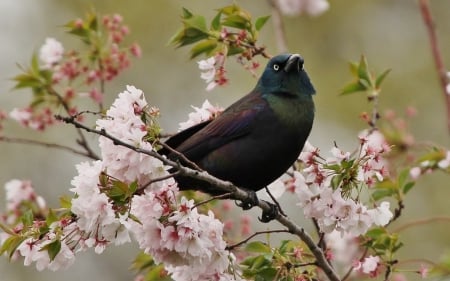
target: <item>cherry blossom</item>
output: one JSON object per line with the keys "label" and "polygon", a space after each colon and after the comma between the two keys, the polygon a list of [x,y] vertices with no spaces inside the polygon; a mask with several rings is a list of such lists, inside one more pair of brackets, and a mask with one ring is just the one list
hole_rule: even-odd
{"label": "cherry blossom", "polygon": [[39,52],[39,58],[44,65],[42,66],[45,68],[51,68],[63,58],[64,50],[63,46],[60,42],[53,38],[46,38],[45,43],[40,49]]}
{"label": "cherry blossom", "polygon": [[193,106],[192,107],[195,111],[188,114],[189,119],[187,121],[179,123],[179,131],[186,129],[202,122],[213,119],[219,115],[223,110],[223,108],[217,106],[213,106],[208,100],[205,100],[201,108]]}

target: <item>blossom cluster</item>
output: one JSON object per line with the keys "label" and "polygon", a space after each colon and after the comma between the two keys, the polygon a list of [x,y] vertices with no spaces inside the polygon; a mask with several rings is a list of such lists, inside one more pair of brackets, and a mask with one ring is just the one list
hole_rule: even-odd
{"label": "blossom cluster", "polygon": [[[27,238],[21,242],[17,249],[17,253],[24,258],[24,265],[35,263],[38,270],[48,269],[55,270],[66,268],[74,262],[76,253],[92,247],[99,255],[111,244],[119,245],[130,242],[132,237],[137,241],[141,249],[153,256],[155,262],[164,264],[166,270],[174,280],[236,280],[237,276],[229,263],[234,257],[225,249],[226,244],[223,238],[223,223],[214,217],[213,213],[203,214],[199,213],[193,201],[182,198],[178,202],[178,189],[173,178],[168,177],[167,167],[159,160],[146,154],[116,145],[108,138],[102,136],[99,140],[102,160],[81,163],[76,166],[78,175],[73,178],[71,191],[76,195],[70,202],[70,214],[48,224],[48,230],[42,233],[41,229],[49,222],[39,220],[36,216],[29,226],[17,229],[16,232]],[[146,139],[150,124],[144,121],[149,114],[148,106],[142,91],[132,86],[128,86],[126,91],[122,92],[114,102],[103,119],[97,120],[97,129],[106,131],[116,139],[145,150],[152,151],[153,147]],[[45,206],[34,192],[28,182],[12,181],[7,184],[8,209],[16,210],[22,201],[35,200]],[[2,242],[15,236],[1,234]],[[17,213],[16,219],[22,214]]]}
{"label": "blossom cluster", "polygon": [[201,75],[201,79],[203,79],[208,84],[206,88],[207,91],[210,91],[219,85],[220,86],[227,84],[228,80],[225,75],[225,67],[224,69],[225,58],[224,54],[219,52],[219,53],[205,60],[198,61],[198,68],[202,71]]}
{"label": "blossom cluster", "polygon": [[[17,82],[16,88],[31,87],[36,94],[30,105],[23,108],[16,108],[9,114],[10,118],[18,122],[25,127],[41,131],[56,123],[54,117],[54,105],[62,106],[70,116],[78,113],[77,107],[74,103],[76,97],[88,97],[101,108],[104,94],[104,83],[113,79],[130,65],[130,57],[140,57],[142,52],[139,45],[135,43],[129,46],[123,46],[125,38],[129,33],[129,28],[123,24],[123,19],[119,14],[105,15],[98,25],[92,23],[97,21],[95,15],[89,15],[86,20],[78,19],[66,24],[69,32],[79,37],[84,42],[91,46],[85,53],[72,50],[65,50],[63,44],[54,38],[46,38],[45,43],[39,48],[38,57],[34,58],[28,71],[14,78]],[[100,28],[102,32],[98,32]]]}
{"label": "blossom cluster", "polygon": [[360,190],[362,184],[371,188],[375,182],[382,181],[387,174],[386,164],[380,155],[389,148],[379,132],[375,131],[370,133],[364,132],[360,137],[361,146],[356,156],[352,156],[350,152],[345,152],[336,147],[331,150],[332,156],[321,162],[319,158],[318,149],[308,145],[298,159],[307,166],[302,171],[294,171],[294,181],[290,183],[298,197],[299,201],[298,205],[302,208],[306,217],[316,219],[322,232],[329,233],[335,230],[344,234],[349,233],[355,236],[365,234],[372,225],[385,226],[393,216],[389,208],[391,203],[385,201],[371,209],[355,198],[359,198],[358,194],[352,197],[353,192]]}
{"label": "blossom cluster", "polygon": [[[152,256],[157,263],[164,263],[166,269],[175,280],[206,280],[214,276],[221,276],[228,269],[230,253],[225,250],[226,244],[222,238],[223,234],[223,224],[215,218],[211,210],[207,215],[199,214],[192,201],[182,197],[179,203],[176,198],[177,190],[169,184],[166,188],[162,188],[156,191],[147,191],[143,196],[135,196],[132,203],[131,212],[139,221],[129,221],[129,228],[134,234],[141,249]],[[225,278],[226,274],[220,278]]]}

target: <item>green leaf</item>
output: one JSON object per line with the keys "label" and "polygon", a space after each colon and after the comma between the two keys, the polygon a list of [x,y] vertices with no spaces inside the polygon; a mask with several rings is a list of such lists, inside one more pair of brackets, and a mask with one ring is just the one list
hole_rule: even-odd
{"label": "green leaf", "polygon": [[372,81],[370,73],[369,74],[367,59],[364,57],[366,56],[361,56],[360,62],[358,68],[358,77],[361,79],[365,80],[370,86]]}
{"label": "green leaf", "polygon": [[366,232],[365,236],[369,237],[373,239],[377,239],[378,238],[382,235],[388,234],[384,228],[378,227],[376,228],[370,229],[370,230]]}
{"label": "green leaf", "polygon": [[48,250],[47,251],[51,262],[52,261],[53,261],[61,249],[61,242],[60,240],[56,240],[44,246],[40,251]]}
{"label": "green leaf", "polygon": [[207,34],[208,32],[208,31],[205,18],[202,16],[192,16],[192,17],[184,19],[183,22],[185,25],[186,29],[192,28]]}
{"label": "green leaf", "polygon": [[217,15],[214,18],[211,23],[211,29],[216,31],[220,31],[221,23],[221,19],[222,13],[220,10]]}
{"label": "green leaf", "polygon": [[375,201],[377,201],[383,198],[388,197],[389,197],[396,194],[395,190],[389,189],[378,189],[372,193],[372,196]]}
{"label": "green leaf", "polygon": [[265,25],[268,20],[269,20],[270,16],[263,16],[258,18],[257,18],[255,22],[255,29],[258,31],[260,31],[264,25]]}
{"label": "green leaf", "polygon": [[188,8],[182,7],[182,11],[183,13],[182,17],[186,19],[189,18],[190,18],[194,15],[187,9]]}
{"label": "green leaf", "polygon": [[46,219],[46,223],[49,227],[53,222],[60,220],[59,219],[56,215],[52,209],[49,209]]}
{"label": "green leaf", "polygon": [[16,236],[12,236],[6,239],[1,246],[0,251],[0,256],[4,254],[5,252],[9,254],[8,255],[9,259],[11,259],[18,246],[25,240],[26,240],[26,237],[15,235]]}
{"label": "green leaf", "polygon": [[376,78],[375,85],[376,88],[378,89],[383,81],[384,81],[385,77],[390,73],[391,69],[388,69],[386,70]]}
{"label": "green leaf", "polygon": [[246,18],[239,14],[234,14],[227,17],[226,17],[222,23],[225,26],[233,27],[235,28],[249,30],[251,26],[251,22]]}
{"label": "green leaf", "polygon": [[202,53],[206,53],[207,54],[216,48],[217,46],[218,45],[216,40],[215,40],[209,39],[211,40],[204,40],[196,44],[190,51],[191,55],[191,59],[192,59],[202,54]]}
{"label": "green leaf", "polygon": [[254,241],[256,242],[252,242],[246,245],[245,250],[249,252],[262,253],[270,253],[272,252],[269,246],[265,243],[258,241]]}
{"label": "green leaf", "polygon": [[0,223],[0,229],[4,232],[12,236],[17,234],[9,227],[1,222]]}
{"label": "green leaf", "polygon": [[406,194],[408,193],[415,184],[415,182],[410,182],[406,183],[403,187],[403,193]]}
{"label": "green leaf", "polygon": [[347,85],[341,90],[340,95],[346,95],[358,92],[366,91],[367,90],[366,86],[365,86],[358,81],[354,82],[353,82]]}
{"label": "green leaf", "polygon": [[24,226],[28,226],[32,225],[34,220],[34,216],[32,211],[33,210],[29,209],[21,216],[21,220],[24,225]]}
{"label": "green leaf", "polygon": [[59,198],[59,202],[61,207],[66,209],[70,209],[72,205],[71,201],[72,199],[71,197],[67,196],[62,196]]}

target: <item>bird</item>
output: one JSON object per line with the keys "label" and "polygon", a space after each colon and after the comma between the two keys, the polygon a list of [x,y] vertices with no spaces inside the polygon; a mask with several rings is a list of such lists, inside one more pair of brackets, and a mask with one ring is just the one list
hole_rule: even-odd
{"label": "bird", "polygon": [[[299,156],[312,129],[315,112],[313,97],[315,90],[304,68],[304,59],[298,54],[282,54],[273,57],[269,60],[261,76],[252,90],[227,108],[215,118],[198,124],[184,130],[168,138],[164,143],[172,149],[163,148],[159,152],[170,159],[179,161],[183,164],[190,166],[179,157],[180,153],[185,157],[210,174],[222,180],[228,181],[252,194],[256,197],[255,192],[266,187],[286,172]],[[215,196],[227,193],[209,183],[183,175],[174,175],[180,190],[197,190]],[[244,209],[252,207],[253,202]]]}

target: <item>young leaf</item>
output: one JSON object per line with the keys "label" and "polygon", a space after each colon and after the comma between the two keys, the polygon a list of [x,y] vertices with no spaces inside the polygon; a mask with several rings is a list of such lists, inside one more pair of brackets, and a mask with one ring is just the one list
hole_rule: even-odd
{"label": "young leaf", "polygon": [[271,253],[271,250],[269,246],[265,243],[258,241],[248,243],[245,249],[249,252],[262,253]]}
{"label": "young leaf", "polygon": [[222,13],[220,10],[217,15],[214,18],[211,23],[211,29],[217,31],[219,31],[221,26],[220,21],[221,23],[221,17]]}
{"label": "young leaf", "polygon": [[260,31],[264,25],[265,25],[268,20],[269,20],[270,16],[263,16],[258,18],[257,18],[255,22],[255,29],[258,31]]}
{"label": "young leaf", "polygon": [[370,86],[372,81],[370,73],[369,74],[367,59],[364,57],[366,56],[361,56],[360,62],[358,68],[358,77],[363,80],[365,80]]}
{"label": "young leaf", "polygon": [[390,73],[391,69],[388,69],[386,70],[376,78],[375,87],[378,89],[383,81],[384,81],[385,77]]}
{"label": "young leaf", "polygon": [[61,241],[59,240],[55,240],[55,241],[48,244],[41,249],[41,251],[46,250],[47,250],[50,260],[51,261],[53,261],[61,249]]}
{"label": "young leaf", "polygon": [[365,86],[357,81],[355,82],[353,82],[347,85],[341,90],[340,95],[346,95],[367,90],[366,86]]}
{"label": "young leaf", "polygon": [[217,42],[218,41],[210,39],[212,40],[204,40],[198,43],[193,47],[192,48],[190,52],[191,54],[191,59],[192,59],[198,56],[203,53],[209,54],[208,53],[213,50],[217,47]]}

